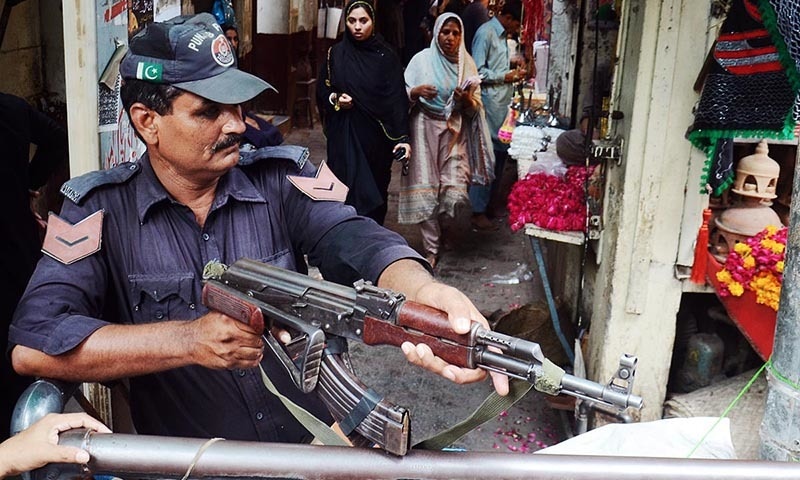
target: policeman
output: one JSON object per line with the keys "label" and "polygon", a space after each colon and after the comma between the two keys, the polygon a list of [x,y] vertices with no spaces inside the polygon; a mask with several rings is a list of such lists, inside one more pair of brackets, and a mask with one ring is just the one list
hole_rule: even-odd
{"label": "policeman", "polygon": [[[309,434],[263,386],[257,368],[264,354],[260,333],[223,314],[208,311],[201,303],[202,268],[210,259],[229,264],[244,256],[286,268],[296,268],[300,260],[294,252],[303,252],[328,280],[349,284],[361,277],[405,294],[409,299],[447,311],[454,329],[465,334],[471,321],[487,323],[470,301],[456,289],[434,281],[425,262],[397,235],[360,216],[341,202],[347,190],[323,165],[318,172],[308,161],[306,148],[275,146],[273,154],[248,157],[249,162],[240,162],[238,144],[245,128],[239,105],[271,87],[265,81],[236,69],[231,46],[209,13],[150,24],[133,38],[119,69],[124,80],[121,94],[125,110],[147,150],[138,161],[70,180],[61,190],[68,198],[59,216],[51,216],[42,259],[19,306],[10,333],[13,365],[20,373],[72,381],[105,381],[130,377],[130,403],[136,431],[147,434],[287,442],[308,442]],[[404,344],[407,359],[458,383],[481,380],[484,373],[448,365],[423,345]],[[315,395],[300,395],[274,358],[266,357],[262,363],[282,391],[321,417],[327,417]],[[505,379],[494,379],[499,393],[507,392]]]}

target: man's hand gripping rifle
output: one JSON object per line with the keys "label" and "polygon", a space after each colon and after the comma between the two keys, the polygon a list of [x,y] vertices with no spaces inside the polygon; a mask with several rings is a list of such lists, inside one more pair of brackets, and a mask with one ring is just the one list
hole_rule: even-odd
{"label": "man's hand gripping rifle", "polygon": [[[489,370],[531,383],[539,391],[552,395],[565,394],[617,409],[642,408],[642,398],[631,393],[637,358],[623,355],[617,374],[605,385],[568,374],[545,357],[537,343],[489,330],[475,322],[468,334],[457,334],[451,329],[446,312],[409,301],[401,294],[360,281],[351,288],[247,259],[242,259],[227,267],[221,264],[206,265],[203,302],[206,306],[264,330],[266,343],[288,371],[297,387],[307,394],[316,388],[334,418],[353,442],[359,445],[374,443],[395,454],[404,455],[408,447],[408,412],[381,399],[357,379],[341,354],[346,352],[346,343],[342,339],[353,339],[369,345],[400,345],[405,341],[427,344],[436,355],[456,366]],[[293,341],[283,346],[268,332],[272,321],[293,333]]]}

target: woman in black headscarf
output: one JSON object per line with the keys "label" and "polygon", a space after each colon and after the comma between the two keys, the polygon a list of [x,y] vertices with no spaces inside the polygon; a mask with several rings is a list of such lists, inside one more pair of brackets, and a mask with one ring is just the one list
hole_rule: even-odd
{"label": "woman in black headscarf", "polygon": [[391,163],[393,158],[408,160],[411,154],[408,138],[408,100],[406,95],[402,68],[399,58],[381,36],[374,33],[374,9],[371,0],[350,0],[345,9],[346,30],[343,40],[330,48],[327,53],[327,60],[320,72],[321,81],[317,93],[327,140],[327,162],[331,169],[350,189],[345,202],[355,207],[359,214],[372,218],[381,225],[384,221],[387,209],[388,187],[391,175]]}

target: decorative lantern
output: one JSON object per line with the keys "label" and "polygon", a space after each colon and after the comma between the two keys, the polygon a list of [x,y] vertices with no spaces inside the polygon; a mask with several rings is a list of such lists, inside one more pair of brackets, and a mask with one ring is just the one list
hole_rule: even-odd
{"label": "decorative lantern", "polygon": [[769,149],[766,141],[762,140],[757,146],[755,153],[740,159],[737,166],[735,179],[732,191],[742,196],[763,199],[776,199],[776,188],[780,172],[780,164],[768,156]]}

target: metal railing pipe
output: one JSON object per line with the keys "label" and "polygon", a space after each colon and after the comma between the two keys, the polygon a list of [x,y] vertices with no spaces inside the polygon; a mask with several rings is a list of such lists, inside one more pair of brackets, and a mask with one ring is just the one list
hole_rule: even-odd
{"label": "metal railing pipe", "polygon": [[[792,463],[757,461],[521,454],[490,452],[454,452],[413,450],[401,458],[377,449],[300,445],[233,441],[220,441],[207,445],[204,439],[118,434],[97,434],[77,429],[60,435],[60,444],[85,448],[92,457],[83,474],[108,474],[123,478],[182,478],[194,463],[188,478],[229,478],[372,479],[476,479],[597,480],[612,478],[619,480],[777,480],[800,478],[800,465]],[[51,465],[40,474],[51,480],[75,477],[81,473],[64,465]]]}

